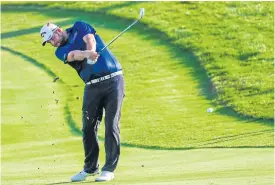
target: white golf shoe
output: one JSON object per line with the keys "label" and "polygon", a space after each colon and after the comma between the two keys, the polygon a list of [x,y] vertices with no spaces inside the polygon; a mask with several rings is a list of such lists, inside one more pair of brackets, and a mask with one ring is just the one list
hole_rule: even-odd
{"label": "white golf shoe", "polygon": [[102,171],[101,175],[94,180],[97,182],[109,181],[113,179],[114,179],[114,173],[109,171]]}
{"label": "white golf shoe", "polygon": [[92,173],[88,173],[83,170],[84,171],[82,171],[71,177],[71,181],[74,182],[84,181],[86,178],[86,177],[91,176],[93,176],[99,173],[99,171],[98,170]]}

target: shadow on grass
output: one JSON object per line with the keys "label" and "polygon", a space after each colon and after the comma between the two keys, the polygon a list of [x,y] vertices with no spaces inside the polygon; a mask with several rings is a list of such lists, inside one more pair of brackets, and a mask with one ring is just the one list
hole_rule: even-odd
{"label": "shadow on grass", "polygon": [[226,115],[231,117],[235,117],[239,120],[243,121],[243,123],[247,123],[251,122],[267,125],[273,127],[274,127],[274,120],[272,119],[268,119],[256,118],[251,116],[250,118],[250,116],[246,116],[235,111],[231,108],[227,107],[221,107],[223,108],[219,108],[215,110],[215,114],[216,113],[223,115]]}
{"label": "shadow on grass", "polygon": [[95,181],[86,181],[88,180],[81,182],[74,182],[68,181],[64,181],[53,183],[45,184],[48,185],[55,185],[70,184],[82,184],[91,183],[95,183]]}
{"label": "shadow on grass", "polygon": [[259,52],[255,52],[251,53],[245,53],[240,55],[239,58],[240,60],[245,61],[249,61],[247,60],[251,57],[254,57],[258,55],[259,54],[261,53]]}
{"label": "shadow on grass", "polygon": [[55,72],[53,72],[43,64],[40,63],[36,60],[19,52],[16,51],[4,46],[1,46],[1,49],[5,51],[7,51],[22,58],[26,61],[45,71],[49,76],[53,77],[57,76],[53,73]]}
{"label": "shadow on grass", "polygon": [[243,95],[246,96],[254,96],[267,94],[274,93],[274,89],[269,89],[259,92],[251,93],[247,95]]}
{"label": "shadow on grass", "polygon": [[[273,146],[249,146],[229,147],[203,147],[207,145],[220,143],[222,142],[235,140],[248,137],[254,136],[258,136],[262,134],[271,133],[271,134],[275,131],[272,129],[268,129],[268,130],[252,132],[242,133],[244,134],[232,135],[226,136],[200,142],[196,144],[196,147],[180,147],[176,148],[170,147],[166,147],[142,145],[131,144],[123,142],[121,142],[121,146],[126,147],[133,148],[137,148],[155,150],[184,150],[199,149],[220,148],[273,148]],[[68,104],[67,104],[64,109],[65,109],[65,115],[67,123],[70,127],[71,131],[74,135],[81,136],[82,134],[81,130],[77,127],[77,123],[74,121],[72,117],[69,109]],[[98,139],[102,142],[104,142],[104,138],[99,136]]]}
{"label": "shadow on grass", "polygon": [[268,133],[273,134],[274,130],[272,129],[267,129],[267,130],[251,132],[244,133],[236,135],[232,135],[221,137],[219,137],[217,138],[204,141],[197,144],[198,147],[208,145],[215,144],[228,141],[236,140],[248,137],[258,136],[263,134],[267,134]]}
{"label": "shadow on grass", "polygon": [[[70,184],[74,182],[68,181],[60,181],[62,182],[50,183],[45,185],[52,185],[65,184]],[[74,184],[76,184],[75,182]]]}
{"label": "shadow on grass", "polygon": [[[10,38],[17,36],[20,36],[33,33],[37,33],[38,37],[40,32],[41,26],[36,26],[38,27],[34,27],[27,29],[25,29],[14,31],[9,32],[5,33],[1,33],[1,39],[5,39]],[[68,20],[64,21],[56,22],[54,23],[62,27],[63,26],[73,23],[72,22],[71,20]]]}
{"label": "shadow on grass", "polygon": [[64,108],[64,112],[65,116],[64,114],[67,123],[70,128],[71,133],[74,135],[78,136],[82,136],[82,131],[77,127],[77,123],[73,120],[69,107],[68,102]]}

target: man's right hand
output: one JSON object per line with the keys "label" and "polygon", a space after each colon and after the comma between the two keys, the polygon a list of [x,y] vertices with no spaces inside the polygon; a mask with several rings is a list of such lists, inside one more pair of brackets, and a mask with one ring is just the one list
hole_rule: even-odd
{"label": "man's right hand", "polygon": [[95,61],[96,62],[99,56],[97,52],[90,50],[81,51],[79,50],[76,50],[72,51],[68,54],[67,59],[68,62],[77,61],[83,61],[86,57],[89,60]]}
{"label": "man's right hand", "polygon": [[91,59],[93,61],[97,61],[97,60],[99,56],[99,54],[97,52],[89,50],[90,55],[89,55],[88,59]]}

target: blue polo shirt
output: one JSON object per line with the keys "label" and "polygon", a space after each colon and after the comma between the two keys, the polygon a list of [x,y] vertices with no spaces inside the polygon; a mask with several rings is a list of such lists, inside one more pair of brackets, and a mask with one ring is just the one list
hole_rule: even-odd
{"label": "blue polo shirt", "polygon": [[57,48],[55,53],[58,59],[62,60],[66,64],[68,64],[76,70],[82,80],[86,83],[91,80],[97,78],[104,76],[111,73],[116,72],[122,69],[120,64],[118,61],[108,48],[103,51],[95,64],[91,64],[87,62],[87,58],[82,61],[77,61],[67,62],[67,57],[69,52],[75,50],[86,50],[86,44],[83,39],[84,36],[88,34],[94,34],[96,42],[96,51],[99,52],[105,45],[102,39],[96,33],[95,29],[90,25],[85,22],[81,21],[77,21],[74,25],[66,30],[69,35],[68,42],[64,45]]}

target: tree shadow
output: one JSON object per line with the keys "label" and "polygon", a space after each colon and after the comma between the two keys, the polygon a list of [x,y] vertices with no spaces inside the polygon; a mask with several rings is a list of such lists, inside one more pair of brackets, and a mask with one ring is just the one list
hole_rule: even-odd
{"label": "tree shadow", "polygon": [[16,51],[4,46],[1,46],[1,50],[7,51],[13,54],[14,55],[16,55],[23,58],[24,60],[28,62],[45,71],[49,76],[54,77],[56,76],[55,73],[48,68],[43,64],[40,63],[36,60],[26,55],[24,55],[24,54],[17,51]]}
{"label": "tree shadow", "polygon": [[243,96],[249,96],[262,95],[267,94],[274,93],[274,89],[266,89],[268,90],[260,91],[262,92],[258,91],[254,93],[250,93],[246,95]]}
{"label": "tree shadow", "polygon": [[233,110],[232,108],[224,106],[225,107],[221,107],[215,110],[215,114],[216,113],[223,115],[226,115],[231,117],[235,117],[236,118],[244,123],[252,123],[250,122],[261,124],[267,125],[271,127],[274,127],[274,120],[272,119],[267,119],[257,118],[250,116],[244,115]]}
{"label": "tree shadow", "polygon": [[82,131],[78,128],[77,123],[73,120],[69,107],[68,102],[64,108],[64,115],[67,123],[69,127],[72,134],[78,136],[82,136]]}
{"label": "tree shadow", "polygon": [[258,55],[259,54],[261,53],[257,52],[249,52],[251,53],[247,52],[249,53],[244,53],[239,56],[239,59],[242,61],[249,61],[247,60],[251,57],[254,57]]}
{"label": "tree shadow", "polygon": [[208,140],[198,143],[198,147],[207,145],[211,144],[215,144],[227,141],[237,140],[240,139],[253,136],[258,136],[263,134],[267,134],[268,133],[273,134],[274,130],[272,129],[267,129],[267,130],[251,132],[239,134],[226,136],[220,137],[213,139]]}
{"label": "tree shadow", "polygon": [[[1,33],[1,39],[7,39],[13,37],[25,35],[33,33],[37,33],[39,34],[41,27],[42,26],[36,26],[38,27],[34,27],[26,29],[25,29],[14,31],[9,32],[5,33]],[[64,26],[72,23],[72,20],[65,20],[67,21],[62,21],[54,23],[60,26]]]}

